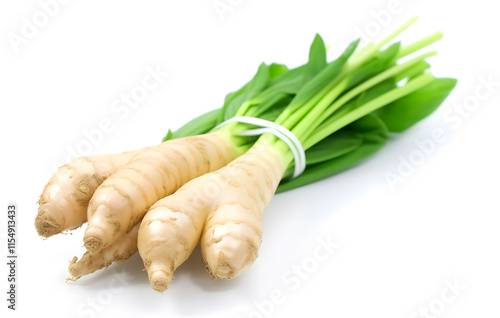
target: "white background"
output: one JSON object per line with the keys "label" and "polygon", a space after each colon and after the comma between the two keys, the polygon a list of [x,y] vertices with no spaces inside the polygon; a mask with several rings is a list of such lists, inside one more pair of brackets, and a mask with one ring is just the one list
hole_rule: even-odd
{"label": "white background", "polygon": [[[500,48],[498,42],[498,12],[488,0],[470,2],[417,0],[383,1],[219,1],[232,9],[218,13],[212,1],[70,1],[50,7],[51,16],[45,14],[39,1],[24,1],[3,1],[0,5],[0,41],[1,173],[0,186],[1,281],[0,312],[10,317],[28,314],[40,317],[103,317],[113,314],[122,317],[137,317],[144,314],[154,317],[425,317],[424,310],[434,317],[499,317],[500,288],[499,143]],[[199,249],[179,268],[169,289],[162,295],[151,290],[139,256],[73,283],[66,283],[68,261],[75,255],[81,256],[83,229],[44,240],[38,237],[33,225],[38,197],[57,164],[62,163],[73,150],[90,155],[125,151],[158,143],[169,128],[175,129],[195,115],[220,106],[226,93],[238,88],[254,74],[260,62],[279,62],[295,66],[307,61],[308,47],[317,31],[330,46],[331,60],[343,45],[363,33],[377,41],[416,14],[420,20],[400,38],[406,43],[441,29],[446,37],[433,46],[440,54],[430,60],[436,75],[459,78],[458,86],[437,112],[402,135],[394,137],[386,147],[361,165],[318,183],[275,196],[265,212],[263,244],[257,262],[245,275],[230,281],[213,281],[205,271]],[[18,204],[18,311],[7,310],[6,215],[8,202]],[[166,73],[160,84],[129,112],[112,106],[141,83],[149,67]],[[84,133],[97,129],[103,120],[112,126],[92,145]],[[336,243],[334,251],[318,260],[314,255],[328,239]],[[390,184],[387,175],[402,175],[400,182]],[[435,130],[442,133],[445,140],[431,140]],[[35,31],[26,25],[39,18]],[[305,274],[299,276],[296,266]]]}

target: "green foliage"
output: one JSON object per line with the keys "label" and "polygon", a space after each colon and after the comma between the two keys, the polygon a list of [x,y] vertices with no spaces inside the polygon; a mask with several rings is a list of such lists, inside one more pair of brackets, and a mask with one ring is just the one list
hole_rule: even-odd
{"label": "green foliage", "polygon": [[444,78],[435,78],[431,83],[416,91],[408,95],[393,102],[377,111],[378,114],[385,123],[390,131],[400,133],[407,129],[434,112],[449,94],[457,83],[456,79]]}
{"label": "green foliage", "polygon": [[[227,95],[221,108],[210,111],[192,120],[174,132],[169,131],[163,140],[206,133],[227,119],[237,116],[257,117],[279,124],[292,131],[302,143],[306,151],[306,170],[295,179],[284,178],[278,188],[278,192],[289,190],[330,176],[359,163],[386,145],[389,133],[401,133],[434,112],[456,86],[456,79],[436,78],[429,71],[430,65],[424,60],[436,54],[430,51],[404,62],[398,60],[425,47],[441,38],[442,34],[436,33],[404,47],[398,42],[382,47],[412,23],[408,23],[378,44],[370,44],[356,53],[359,40],[353,41],[339,57],[331,62],[327,62],[325,44],[320,36],[316,35],[311,45],[307,63],[293,69],[281,64],[261,64],[253,78],[238,90]],[[227,129],[235,135],[251,127],[247,124],[234,123],[219,129]],[[255,137],[238,137],[247,139],[244,145],[248,147],[255,141]],[[293,171],[293,162],[287,171]]]}
{"label": "green foliage", "polygon": [[173,133],[170,129],[167,134],[163,139],[163,142],[171,139],[202,134],[206,133],[214,127],[220,123],[220,115],[222,111],[221,109],[215,109],[199,116],[193,119],[174,132]]}
{"label": "green foliage", "polygon": [[[360,162],[374,153],[384,146],[388,138],[388,130],[384,123],[374,114],[370,114],[356,121],[342,129],[337,133],[330,136],[307,151],[306,152],[306,159],[309,156],[320,159],[318,162],[308,163],[304,172],[299,177],[292,179],[284,179],[278,187],[277,192],[282,192],[323,179],[350,167]],[[330,158],[326,155],[319,157],[329,145],[332,152]]]}

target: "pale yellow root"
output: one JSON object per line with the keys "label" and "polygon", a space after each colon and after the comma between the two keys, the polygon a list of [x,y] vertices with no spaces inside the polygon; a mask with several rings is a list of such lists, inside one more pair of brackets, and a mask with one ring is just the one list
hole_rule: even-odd
{"label": "pale yellow root", "polygon": [[79,158],[71,162],[60,167],[57,172],[53,175],[45,186],[38,202],[39,204],[38,213],[35,219],[35,227],[39,235],[46,238],[59,233],[79,227],[87,220],[87,209],[88,203],[97,187],[108,177],[119,168],[126,164],[136,152],[132,151],[118,154],[102,155]]}
{"label": "pale yellow root", "polygon": [[238,155],[235,145],[231,144],[231,139],[220,133],[207,134],[171,140],[143,152],[107,179],[98,187],[89,203],[88,212],[88,225],[84,237],[84,244],[89,252],[94,253],[111,244],[123,233],[144,216],[153,203],[166,196],[171,194],[189,180],[224,166]]}
{"label": "pale yellow root", "polygon": [[153,289],[159,292],[165,292],[173,278],[173,271],[186,260],[197,244],[199,239],[208,210],[209,201],[204,192],[193,193],[192,189],[198,189],[203,183],[203,176],[187,183],[175,193],[155,203],[146,214],[141,224],[138,237],[138,249],[148,274],[150,283]]}
{"label": "pale yellow root", "polygon": [[128,259],[137,252],[137,239],[140,222],[136,223],[130,230],[109,246],[96,253],[92,253],[86,252],[79,261],[76,255],[71,261],[68,270],[71,276],[66,281],[76,281],[81,277],[110,266],[113,262],[120,263]]}
{"label": "pale yellow root", "polygon": [[201,250],[207,271],[216,279],[230,279],[238,276],[250,268],[257,258],[262,240],[262,222],[263,212],[273,196],[289,161],[269,146],[257,143],[254,147],[222,169],[216,172],[224,176],[225,183],[221,191],[222,195],[217,201],[216,207],[212,209],[207,218],[200,241]]}
{"label": "pale yellow root", "polygon": [[203,231],[202,247],[207,268],[216,278],[230,278],[236,276],[249,267],[256,257],[261,240],[262,230],[261,223],[263,210],[272,197],[283,175],[286,165],[286,160],[267,144],[258,142],[246,153],[219,170],[201,176],[188,182],[175,193],[157,202],[147,213],[142,222],[139,230],[138,247],[150,280],[151,286],[157,291],[162,292],[167,289],[173,277],[174,270],[185,261],[198,243]]}

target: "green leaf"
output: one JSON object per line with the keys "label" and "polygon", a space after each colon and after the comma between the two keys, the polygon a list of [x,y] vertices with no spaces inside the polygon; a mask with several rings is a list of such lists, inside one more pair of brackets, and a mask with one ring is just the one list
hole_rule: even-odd
{"label": "green leaf", "polygon": [[356,48],[360,40],[356,40],[349,45],[346,49],[338,58],[327,65],[322,71],[309,81],[300,89],[290,105],[291,111],[301,106],[330,83],[339,73],[342,69],[346,62],[352,54]]}
{"label": "green leaf", "polygon": [[394,64],[395,58],[400,49],[400,42],[393,44],[384,50],[377,52],[374,56],[352,71],[348,76],[350,81],[349,82],[348,88],[353,87],[365,80],[375,75],[380,73]]}
{"label": "green leaf", "polygon": [[261,118],[265,120],[271,121],[275,121],[275,120],[288,105],[291,98],[287,98],[289,99],[282,99],[271,108],[269,109],[265,112],[259,115],[258,118]]}
{"label": "green leaf", "polygon": [[269,107],[273,105],[273,101],[278,98],[281,99],[284,95],[293,97],[302,85],[304,68],[297,68],[284,73],[270,83],[269,87],[262,91],[248,102],[250,102],[246,110],[240,115],[258,117],[262,113],[266,112]]}
{"label": "green leaf", "polygon": [[[253,106],[263,106],[260,108],[256,107],[255,110],[259,112],[253,116],[263,116],[264,119],[270,120],[274,120],[290,101],[291,97],[286,94],[280,94],[280,91],[288,92],[298,90],[298,84],[301,80],[301,70],[293,72],[288,70],[285,65],[273,63],[268,68],[265,64],[261,64],[257,73],[250,81],[237,91],[231,93],[226,96],[223,107],[208,112],[193,119],[174,132],[169,131],[162,141],[183,137],[206,133],[226,119],[224,115],[233,117],[229,114],[236,112],[238,108],[246,102],[251,102],[248,97],[262,92],[263,87],[269,82],[268,79],[273,78],[275,85],[267,96],[268,100],[265,100],[262,104],[257,103]],[[250,110],[253,105],[249,104]],[[291,73],[287,76],[283,76],[289,73]]]}
{"label": "green leaf", "polygon": [[306,68],[304,67],[298,67],[298,68],[290,70],[269,83],[269,87],[259,94],[257,98],[262,98],[263,96],[268,97],[274,94],[279,93],[293,94],[294,95],[300,90],[303,85]]}
{"label": "green leaf", "polygon": [[244,103],[245,101],[249,100],[263,90],[268,82],[270,76],[269,67],[263,63],[261,63],[255,76],[246,84],[239,90],[233,93],[229,94],[226,98],[223,108],[222,115],[224,120],[234,117],[238,110]]}
{"label": "green leaf", "polygon": [[208,112],[201,115],[191,120],[178,129],[172,133],[169,129],[169,132],[163,141],[171,139],[202,134],[210,131],[214,127],[222,121],[220,121],[222,109],[220,108]]}
{"label": "green leaf", "polygon": [[288,72],[288,67],[285,65],[284,64],[272,63],[273,64],[269,65],[269,81],[271,81],[277,78],[287,72]]}
{"label": "green leaf", "polygon": [[276,116],[278,116],[284,108],[288,105],[292,98],[289,94],[277,93],[266,100],[252,109],[254,112],[248,112],[246,115],[253,117],[256,117],[272,121],[274,121]]}
{"label": "green leaf", "polygon": [[418,90],[387,105],[376,112],[391,132],[401,132],[409,128],[432,113],[447,97],[456,85],[457,80],[449,78],[435,78],[431,83]]}
{"label": "green leaf", "polygon": [[345,127],[337,133],[331,134],[334,136],[342,132],[349,132],[357,134],[362,140],[362,144],[351,151],[345,154],[317,164],[308,165],[302,174],[296,178],[290,180],[284,179],[278,187],[277,192],[282,192],[317,181],[330,176],[357,164],[370,156],[380,149],[385,145],[388,138],[388,131],[384,123],[374,114],[369,114]]}
{"label": "green leaf", "polygon": [[329,136],[306,151],[306,164],[311,165],[330,160],[346,154],[357,148],[363,143],[363,139],[359,134],[348,131],[340,131],[337,133]]}
{"label": "green leaf", "polygon": [[327,63],[326,50],[324,42],[320,35],[316,34],[312,44],[311,44],[309,56],[309,60],[307,64],[305,73],[304,82],[307,82],[315,76],[326,67]]}
{"label": "green leaf", "polygon": [[166,135],[162,140],[162,142],[164,142],[168,140],[172,139],[173,132],[169,129]]}
{"label": "green leaf", "polygon": [[[299,84],[295,84],[300,88],[303,84],[303,79],[307,64],[306,66],[305,64],[300,66],[293,69],[290,69],[286,72],[285,72],[274,78],[270,78],[268,88],[274,87],[279,85],[286,86],[292,83],[299,81]],[[294,93],[299,90],[298,89],[297,87],[297,89],[292,92]]]}

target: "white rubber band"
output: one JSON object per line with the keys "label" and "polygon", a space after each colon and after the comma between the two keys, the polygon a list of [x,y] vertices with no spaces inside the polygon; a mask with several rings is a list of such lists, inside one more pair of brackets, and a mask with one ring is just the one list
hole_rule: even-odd
{"label": "white rubber band", "polygon": [[231,122],[236,122],[254,125],[262,128],[247,130],[237,134],[241,136],[252,136],[261,135],[264,133],[271,133],[287,144],[293,155],[295,164],[294,173],[292,177],[295,178],[299,176],[305,170],[306,164],[306,160],[305,151],[299,139],[289,130],[279,124],[259,118],[243,116],[236,116],[238,117],[233,117],[223,122],[212,129],[213,130],[217,129]]}

